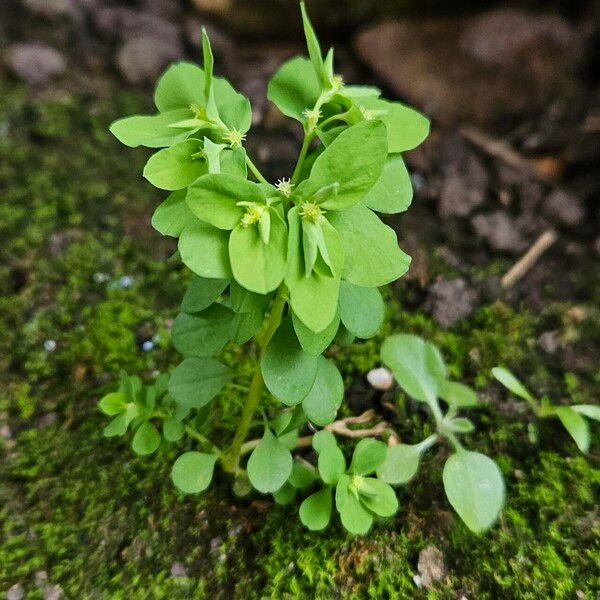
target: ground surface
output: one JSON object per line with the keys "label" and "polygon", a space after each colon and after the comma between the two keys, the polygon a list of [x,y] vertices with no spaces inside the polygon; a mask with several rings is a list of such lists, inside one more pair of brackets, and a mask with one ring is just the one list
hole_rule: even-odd
{"label": "ground surface", "polygon": [[[536,444],[527,435],[533,415],[491,383],[489,368],[502,363],[516,370],[534,390],[557,401],[598,402],[600,342],[600,279],[597,250],[598,212],[591,198],[599,184],[585,157],[564,153],[572,138],[565,137],[542,148],[565,172],[520,171],[457,134],[455,125],[438,126],[425,148],[410,157],[417,192],[413,209],[391,220],[415,262],[408,277],[388,289],[388,320],[379,339],[331,351],[345,375],[349,415],[374,407],[408,442],[421,439],[431,427],[420,408],[396,393],[377,394],[365,384],[364,374],[377,363],[381,338],[390,331],[419,333],[439,344],[454,376],[478,387],[483,405],[472,415],[477,425],[469,446],[497,458],[507,481],[507,505],[499,524],[484,537],[472,536],[450,510],[442,491],[441,470],[448,449],[441,447],[427,459],[417,479],[400,493],[401,508],[396,518],[381,522],[364,538],[349,538],[337,523],[319,536],[304,531],[297,518],[297,506],[277,507],[257,497],[239,501],[229,492],[229,483],[219,476],[210,491],[200,498],[183,498],[171,485],[167,472],[176,452],[145,458],[135,457],[126,443],[104,439],[96,401],[122,368],[151,379],[153,373],[170,369],[179,360],[169,345],[169,323],[177,311],[188,275],[179,264],[166,261],[174,246],[149,228],[149,217],[162,196],[139,177],[147,153],[121,148],[106,131],[112,118],[149,108],[149,93],[131,88],[100,66],[90,79],[76,68],[55,85],[31,88],[5,73],[0,78],[0,475],[0,592],[28,598],[324,598],[598,598],[600,549],[598,442],[585,458],[555,422],[541,423]],[[252,150],[273,178],[287,174],[297,142],[294,134],[263,110],[260,129],[248,139]],[[559,241],[512,290],[503,292],[497,280],[539,234],[549,227],[559,231]],[[242,400],[232,388],[217,403],[210,427],[229,437]],[[428,555],[443,574],[429,589],[417,586],[414,577],[425,573]],[[534,119],[526,121],[509,140],[518,147],[528,135],[545,130]],[[240,52],[240,61],[261,55],[258,72],[273,70],[266,49]],[[571,195],[558,206],[571,208],[570,221],[547,199],[559,189]],[[251,366],[243,353],[233,348],[227,358],[248,376]],[[581,95],[576,114],[586,116],[593,93]],[[498,238],[498,211],[509,221],[503,239]],[[452,206],[455,196],[471,198],[470,208]],[[349,57],[343,67],[350,73],[362,73]]]}

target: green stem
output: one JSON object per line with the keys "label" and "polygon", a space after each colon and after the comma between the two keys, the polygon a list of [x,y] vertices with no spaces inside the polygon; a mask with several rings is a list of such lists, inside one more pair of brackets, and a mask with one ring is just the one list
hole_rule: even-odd
{"label": "green stem", "polygon": [[317,128],[321,130],[326,126],[333,122],[338,121],[342,121],[346,122],[346,120],[348,116],[348,112],[347,112],[336,114],[326,119],[321,123],[319,124]]}
{"label": "green stem", "polygon": [[432,434],[417,444],[420,453],[424,452],[436,444],[439,438],[438,434]]}
{"label": "green stem", "polygon": [[[188,436],[193,438],[202,443],[209,446],[212,452],[218,454],[222,454],[222,450],[211,441],[198,431],[190,425],[184,425],[184,429]],[[165,413],[161,411],[155,411],[152,415],[152,417],[157,417],[163,419],[167,419],[171,417]]]}
{"label": "green stem", "polygon": [[269,184],[265,177],[261,174],[259,170],[250,158],[246,152],[246,158],[245,156],[246,163],[248,167],[252,173],[259,182]]}
{"label": "green stem", "polygon": [[315,134],[315,130],[310,132],[306,132],[305,135],[298,159],[291,180],[292,185],[296,184],[300,175],[310,144],[314,138]]}
{"label": "green stem", "polygon": [[282,284],[273,303],[271,312],[266,322],[266,326],[263,335],[258,338],[261,354],[250,385],[249,390],[232,443],[228,452],[221,460],[224,470],[231,473],[238,472],[239,462],[242,445],[246,437],[264,390],[264,383],[260,363],[264,351],[275,331],[280,324],[286,301],[286,289]]}

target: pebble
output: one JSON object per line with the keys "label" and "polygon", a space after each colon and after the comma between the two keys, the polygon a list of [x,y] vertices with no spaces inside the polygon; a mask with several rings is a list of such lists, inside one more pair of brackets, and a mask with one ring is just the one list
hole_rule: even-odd
{"label": "pebble", "polygon": [[6,600],[22,600],[24,597],[24,590],[21,585],[15,584],[10,588],[6,594]]}
{"label": "pebble", "polygon": [[383,367],[370,370],[367,374],[367,380],[372,387],[377,390],[384,391],[391,389],[394,384],[394,380],[390,371]]}
{"label": "pebble", "polygon": [[142,350],[145,352],[149,352],[153,350],[155,346],[154,342],[152,340],[148,340],[142,343]]}
{"label": "pebble", "polygon": [[44,600],[58,600],[63,596],[63,591],[60,585],[56,584],[46,589],[43,596]]}
{"label": "pebble", "polygon": [[579,199],[574,195],[564,190],[556,190],[549,195],[544,201],[542,207],[543,213],[548,217],[559,222],[560,224],[573,227],[581,223],[585,216],[585,212]]}
{"label": "pebble", "polygon": [[154,82],[167,65],[183,57],[184,53],[183,47],[179,41],[172,41],[150,34],[145,34],[127,41],[118,49],[116,60],[118,68],[124,77],[129,83],[136,84]]}
{"label": "pebble", "polygon": [[170,573],[172,577],[187,577],[187,571],[184,565],[180,562],[176,562],[171,565]]}
{"label": "pebble", "polygon": [[479,237],[484,238],[493,250],[518,253],[525,249],[527,244],[521,233],[517,228],[513,220],[503,211],[497,211],[492,213],[475,215],[471,221],[473,228]]}
{"label": "pebble", "polygon": [[67,66],[64,56],[57,50],[43,43],[31,42],[33,43],[21,43],[15,44],[9,48],[7,56],[7,65],[17,77],[28,83],[35,85],[42,85],[46,83],[51,79],[64,73]]}
{"label": "pebble", "polygon": [[478,305],[480,297],[478,290],[469,285],[466,279],[461,277],[453,280],[445,280],[440,278],[430,287],[428,296],[424,304],[425,309],[431,312],[435,321],[444,328],[451,327],[458,323],[472,314]]}
{"label": "pebble", "polygon": [[123,275],[118,281],[118,283],[119,287],[123,288],[127,288],[131,287],[134,281],[133,277],[129,275]]}
{"label": "pebble", "polygon": [[56,341],[52,339],[48,339],[43,343],[44,350],[50,353],[55,351],[57,347],[57,345]]}
{"label": "pebble", "polygon": [[51,426],[58,422],[59,417],[57,412],[51,412],[44,415],[39,419],[38,424],[38,428],[46,428]]}
{"label": "pebble", "polygon": [[422,550],[419,555],[417,568],[420,576],[420,584],[424,587],[429,587],[434,583],[444,578],[447,573],[447,569],[444,560],[443,552],[433,545],[429,545]]}
{"label": "pebble", "polygon": [[2,425],[0,428],[0,437],[7,440],[12,438],[12,432],[11,428],[7,425]]}
{"label": "pebble", "polygon": [[539,336],[538,342],[540,346],[546,353],[550,354],[554,354],[560,347],[560,340],[558,331],[546,331]]}

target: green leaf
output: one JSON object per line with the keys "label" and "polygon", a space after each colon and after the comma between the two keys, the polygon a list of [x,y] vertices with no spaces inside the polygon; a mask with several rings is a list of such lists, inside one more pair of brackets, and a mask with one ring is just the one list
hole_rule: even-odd
{"label": "green leaf", "polygon": [[341,518],[343,526],[352,534],[359,535],[367,533],[373,522],[373,515],[365,508],[354,494],[348,491],[350,478],[345,475],[339,479],[336,489],[336,506]]}
{"label": "green leaf", "polygon": [[232,231],[229,242],[229,253],[233,275],[238,283],[247,289],[260,294],[266,294],[278,288],[284,277],[286,269],[286,259],[288,242],[287,228],[283,222],[272,209],[268,209],[273,216],[271,222],[269,243],[265,243],[257,226],[253,225],[247,226],[239,225]]}
{"label": "green leaf", "polygon": [[480,453],[463,450],[451,456],[445,463],[443,474],[443,481],[446,494],[450,503],[470,530],[476,533],[481,533],[493,525],[502,509],[504,502],[504,483],[502,475],[496,463],[491,459]]}
{"label": "green leaf", "polygon": [[217,77],[213,79],[213,85],[216,103],[221,121],[231,130],[236,130],[242,133],[247,132],[250,128],[252,120],[252,110],[250,102],[245,96],[235,90],[227,80],[223,78]]}
{"label": "green leaf", "polygon": [[155,106],[162,112],[184,108],[189,110],[192,104],[203,105],[204,73],[200,67],[190,62],[179,62],[170,66],[160,78],[157,85],[154,96]]}
{"label": "green leaf", "polygon": [[[315,270],[307,278],[304,267],[299,207],[295,207],[288,212],[289,233],[287,254],[288,258],[288,263],[285,281],[290,293],[290,303],[295,315],[311,330],[318,333],[326,329],[335,317],[337,310],[340,282],[339,277],[331,276]],[[338,249],[334,250],[333,254],[338,254]]]}
{"label": "green leaf", "polygon": [[150,157],[144,168],[143,175],[151,184],[160,189],[175,191],[186,187],[192,183],[198,178],[208,172],[207,162],[200,156],[194,156],[203,149],[200,140],[190,139],[159,151]]}
{"label": "green leaf", "polygon": [[446,377],[446,368],[439,350],[432,344],[416,336],[401,334],[386,338],[381,349],[381,357],[384,364],[391,369],[397,381],[407,394],[413,398],[431,404],[436,403],[439,390]]}
{"label": "green leaf", "polygon": [[232,230],[239,224],[245,213],[245,208],[236,204],[241,201],[254,202],[264,204],[265,200],[264,194],[258,185],[250,181],[228,174],[222,173],[220,174],[208,174],[201,177],[188,188],[186,201],[191,211],[201,220],[221,229]]}
{"label": "green leaf", "polygon": [[99,402],[99,407],[102,412],[107,415],[112,416],[116,415],[125,411],[127,404],[127,397],[120,392],[113,392],[104,396]]}
{"label": "green leaf", "polygon": [[312,444],[313,447],[316,452],[319,453],[323,452],[326,448],[333,447],[337,447],[337,442],[335,438],[334,434],[327,430],[322,430],[317,432],[313,435]]}
{"label": "green leaf", "polygon": [[413,198],[413,191],[410,176],[401,155],[395,155],[388,155],[379,178],[362,200],[362,204],[375,211],[383,213],[392,214],[403,212],[410,206]]}
{"label": "green leaf", "polygon": [[203,53],[204,69],[205,82],[204,80],[204,97],[205,101],[209,98],[211,90],[213,74],[214,60],[209,38],[205,28],[202,26],[201,39]]}
{"label": "green leaf", "polygon": [[320,206],[327,210],[340,211],[356,205],[376,183],[380,176],[387,156],[387,148],[385,126],[379,121],[363,121],[343,131],[315,160],[308,180],[303,181],[297,188],[297,193],[308,199],[319,190],[334,183],[338,183],[337,192],[324,199],[319,199]]}
{"label": "green leaf", "polygon": [[340,289],[339,302],[340,319],[346,328],[359,338],[366,339],[374,336],[382,326],[385,315],[385,308],[382,296],[377,288],[359,287],[347,281],[342,281]]}
{"label": "green leaf", "polygon": [[287,505],[295,498],[297,491],[296,489],[287,483],[285,483],[279,490],[273,493],[273,497],[276,503],[282,505]]}
{"label": "green leaf", "polygon": [[363,485],[368,486],[369,494],[362,494],[359,487],[359,498],[361,503],[370,511],[382,517],[389,517],[396,513],[398,509],[398,500],[395,492],[391,486],[385,482],[374,478],[364,478]]}
{"label": "green leaf", "polygon": [[324,529],[329,523],[331,517],[332,505],[332,489],[329,486],[313,494],[305,499],[300,506],[299,514],[301,522],[311,531],[319,531]]}
{"label": "green leaf", "polygon": [[110,437],[121,436],[125,434],[127,430],[128,424],[126,416],[123,412],[111,420],[109,424],[103,429],[103,433],[104,437]]}
{"label": "green leaf", "polygon": [[342,347],[350,347],[355,340],[355,336],[342,324],[340,324],[339,329],[334,340],[335,344]]}
{"label": "green leaf", "polygon": [[202,277],[224,279],[230,279],[232,275],[229,263],[228,243],[229,233],[199,221],[194,221],[185,227],[181,234],[178,246],[182,262],[196,274]]}
{"label": "green leaf", "polygon": [[180,129],[169,126],[191,116],[189,108],[168,111],[154,115],[137,115],[123,118],[111,123],[110,132],[123,144],[130,147],[144,146],[151,148],[157,148],[168,147],[184,140],[200,128],[198,126],[185,129]]}
{"label": "green leaf", "polygon": [[583,415],[591,419],[600,420],[600,406],[583,404],[581,405],[572,405],[570,408],[578,413]]}
{"label": "green leaf", "polygon": [[458,409],[464,407],[472,407],[478,404],[477,394],[469,387],[461,383],[444,380],[440,385],[438,393],[439,397],[446,401],[451,408]]}
{"label": "green leaf", "polygon": [[261,363],[262,372],[265,384],[269,391],[279,400],[288,405],[298,404],[308,395],[312,388],[317,374],[317,357],[309,355],[303,351],[294,333],[291,318],[287,317],[281,324],[273,336],[264,353]]}
{"label": "green leaf", "polygon": [[368,475],[374,472],[382,464],[386,457],[387,446],[383,442],[370,438],[366,438],[360,440],[355,448],[350,467],[350,471],[359,475]]}
{"label": "green leaf", "polygon": [[521,382],[507,369],[500,367],[494,367],[492,371],[493,376],[509,390],[514,394],[530,402],[534,401],[533,397]]}
{"label": "green leaf", "polygon": [[174,484],[181,491],[186,494],[193,494],[201,492],[208,488],[211,482],[217,457],[215,454],[210,454],[193,451],[189,451],[179,456],[173,465],[171,475]]}
{"label": "green leaf", "polygon": [[304,489],[313,483],[317,476],[315,468],[310,468],[298,462],[294,462],[291,474],[290,473],[289,484],[298,489]]}
{"label": "green leaf", "polygon": [[220,297],[229,284],[229,279],[209,279],[195,276],[190,282],[182,301],[181,306],[181,310],[189,314],[200,312],[207,308]]}
{"label": "green leaf", "polygon": [[383,462],[377,469],[377,474],[380,479],[392,485],[398,485],[408,483],[416,474],[418,470],[420,461],[421,450],[418,445],[398,444],[387,448],[385,458]]}
{"label": "green leaf", "polygon": [[248,476],[254,488],[263,493],[274,493],[285,484],[291,474],[293,463],[291,453],[272,433],[269,428],[266,428],[263,437],[250,456],[247,467]]}
{"label": "green leaf", "polygon": [[189,224],[191,220],[196,220],[186,203],[186,190],[178,190],[170,194],[156,209],[152,217],[152,226],[163,235],[175,237],[179,237],[184,228]]}
{"label": "green leaf", "polygon": [[411,261],[410,257],[399,249],[395,232],[381,221],[371,210],[359,204],[347,210],[329,213],[328,218],[331,223],[339,232],[344,250],[345,260],[343,274],[343,278],[358,286],[369,287],[379,287],[398,279],[407,272]]}
{"label": "green leaf", "polygon": [[387,130],[388,152],[393,153],[403,152],[414,148],[423,142],[428,135],[430,124],[428,119],[416,110],[398,102],[390,102],[382,99],[370,97],[357,100],[358,104],[368,113],[372,111],[385,125]]}
{"label": "green leaf", "polygon": [[459,433],[463,434],[472,432],[475,428],[473,423],[467,418],[459,417],[454,419],[445,420],[444,427],[448,430],[452,432]]}
{"label": "green leaf", "polygon": [[304,2],[301,2],[300,5],[304,32],[309,56],[317,79],[321,81],[323,85],[327,85],[327,78],[324,65],[323,58],[319,42],[313,28],[307,13]]}
{"label": "green leaf", "polygon": [[581,452],[586,453],[589,451],[590,443],[590,432],[588,424],[582,416],[578,412],[567,406],[555,407],[555,412],[565,428],[574,440]]}
{"label": "green leaf", "polygon": [[268,99],[276,105],[283,114],[305,124],[306,118],[302,112],[306,109],[313,109],[320,95],[320,85],[309,60],[303,57],[295,57],[288,61],[275,73],[268,86]]}
{"label": "green leaf", "polygon": [[319,475],[325,484],[335,485],[346,469],[346,464],[344,456],[341,450],[337,445],[326,445],[320,450],[318,458],[318,467]]}
{"label": "green leaf", "polygon": [[264,317],[265,309],[270,296],[256,294],[244,289],[236,282],[232,280],[230,292],[230,297],[233,307],[236,312],[233,323],[232,330],[232,340],[239,344],[243,344],[252,338],[260,330]]}
{"label": "green leaf", "polygon": [[177,366],[171,375],[169,382],[169,393],[179,403],[196,408],[204,406],[212,400],[232,378],[233,373],[228,367],[211,358],[194,358],[187,358]]}
{"label": "green leaf", "polygon": [[339,371],[333,362],[319,355],[317,365],[317,374],[313,385],[309,392],[302,402],[302,406],[307,418],[315,424],[322,427],[327,425],[334,421],[344,396],[344,386],[342,377]]}
{"label": "green leaf", "polygon": [[146,421],[137,429],[132,442],[132,448],[135,453],[139,455],[149,455],[156,451],[160,443],[161,436],[154,425],[150,421]]}
{"label": "green leaf", "polygon": [[301,345],[306,353],[317,356],[323,353],[332,342],[339,328],[339,315],[336,315],[330,324],[323,331],[316,333],[304,325],[300,319],[293,313],[293,323],[295,332]]}
{"label": "green leaf", "polygon": [[185,431],[184,426],[180,421],[174,418],[168,418],[163,421],[163,436],[167,441],[172,442],[176,442],[180,440],[183,436]]}
{"label": "green leaf", "polygon": [[179,352],[186,356],[196,356],[200,357],[211,356],[221,351],[225,345],[230,339],[234,314],[232,310],[216,302],[208,308],[196,314],[192,315],[185,313],[181,313],[176,317],[171,334],[172,343]]}

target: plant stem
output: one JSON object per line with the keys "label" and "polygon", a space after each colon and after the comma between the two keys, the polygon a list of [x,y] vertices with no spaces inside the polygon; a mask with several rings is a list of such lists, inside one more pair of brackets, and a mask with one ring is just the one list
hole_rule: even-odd
{"label": "plant stem", "polygon": [[427,450],[437,443],[439,438],[438,434],[432,434],[417,444],[418,449],[421,453]]}
{"label": "plant stem", "polygon": [[[185,424],[184,427],[186,433],[191,437],[204,444],[208,445],[213,453],[221,454],[222,450],[202,434],[190,425]],[[157,417],[163,419],[163,420],[169,418],[169,415],[161,411],[155,411],[151,417]]]}
{"label": "plant stem", "polygon": [[311,143],[314,137],[315,133],[314,131],[310,132],[305,132],[305,135],[300,153],[291,180],[292,185],[296,184],[301,172],[304,161]]}
{"label": "plant stem", "polygon": [[271,312],[267,320],[263,335],[257,340],[261,351],[259,360],[250,385],[249,390],[231,446],[227,454],[222,456],[221,462],[225,471],[232,473],[238,472],[241,449],[251,424],[264,390],[264,383],[261,370],[260,361],[267,345],[281,321],[283,311],[286,301],[286,288],[282,284],[272,305]]}
{"label": "plant stem", "polygon": [[268,183],[265,177],[261,174],[259,170],[250,158],[246,152],[246,163],[248,167],[257,180],[262,183]]}

